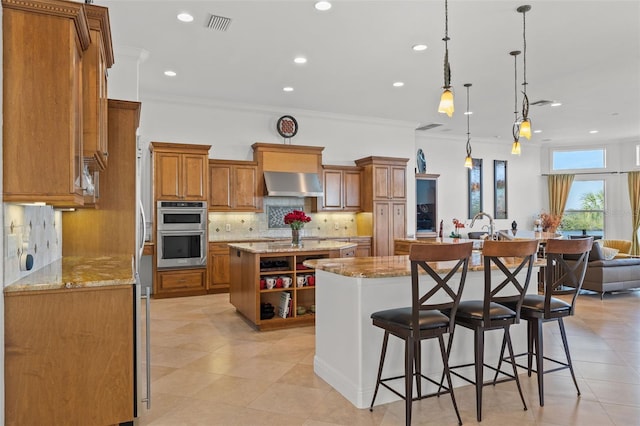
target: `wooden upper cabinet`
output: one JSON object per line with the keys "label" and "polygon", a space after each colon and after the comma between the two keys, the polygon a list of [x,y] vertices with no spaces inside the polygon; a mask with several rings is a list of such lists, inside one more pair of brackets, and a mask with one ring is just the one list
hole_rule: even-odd
{"label": "wooden upper cabinet", "polygon": [[323,186],[323,197],[317,197],[314,209],[316,211],[361,211],[361,168],[352,166],[335,166],[325,165],[322,172]]}
{"label": "wooden upper cabinet", "polygon": [[246,161],[222,160],[209,160],[209,211],[241,211],[254,212],[262,210],[261,197],[259,193],[258,162]]}
{"label": "wooden upper cabinet", "polygon": [[389,165],[373,165],[374,183],[374,190],[373,197],[376,199],[406,199],[406,165],[401,167]]}
{"label": "wooden upper cabinet", "polygon": [[110,28],[108,9],[104,7],[88,4],[85,7],[90,29],[91,43],[82,58],[83,74],[83,153],[86,162],[91,170],[103,170],[107,167],[108,153],[108,127],[107,70],[113,65],[114,61]]}
{"label": "wooden upper cabinet", "polygon": [[365,211],[373,211],[373,201],[406,201],[406,166],[408,159],[404,158],[382,157],[368,157],[356,160],[356,164],[362,168],[362,209]]}
{"label": "wooden upper cabinet", "polygon": [[206,201],[208,193],[208,177],[207,170],[209,145],[198,145],[157,142],[151,142],[150,147],[153,156],[154,194],[154,200],[189,200]]}
{"label": "wooden upper cabinet", "polygon": [[5,202],[45,202],[56,207],[75,207],[83,205],[82,177],[83,157],[83,76],[82,65],[83,53],[90,45],[89,27],[83,3],[60,1],[2,0],[3,12],[3,128],[3,198]]}

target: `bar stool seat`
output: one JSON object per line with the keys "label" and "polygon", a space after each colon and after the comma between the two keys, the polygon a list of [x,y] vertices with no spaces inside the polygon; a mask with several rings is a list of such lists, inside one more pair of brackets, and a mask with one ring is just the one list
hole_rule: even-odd
{"label": "bar stool seat", "polygon": [[[399,308],[376,312],[371,315],[372,319],[377,321],[386,322],[391,325],[392,325],[409,330],[413,328],[412,309],[408,307],[404,308]],[[436,329],[442,327],[448,327],[450,320],[448,316],[438,311],[421,311],[419,314],[419,326],[420,330]]]}

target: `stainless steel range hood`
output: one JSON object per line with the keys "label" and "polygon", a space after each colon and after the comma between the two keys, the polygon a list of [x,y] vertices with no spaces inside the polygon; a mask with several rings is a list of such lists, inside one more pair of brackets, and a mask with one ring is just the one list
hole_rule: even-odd
{"label": "stainless steel range hood", "polygon": [[278,172],[274,171],[264,171],[264,175],[268,196],[281,196],[304,197],[319,197],[323,196],[323,189],[319,177],[317,173]]}

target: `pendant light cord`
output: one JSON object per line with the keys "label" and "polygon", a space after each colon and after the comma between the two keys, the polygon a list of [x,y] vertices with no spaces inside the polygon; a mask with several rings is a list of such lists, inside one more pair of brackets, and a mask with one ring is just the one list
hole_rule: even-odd
{"label": "pendant light cord", "polygon": [[469,104],[470,106],[469,97],[469,87],[472,85],[468,82],[465,86],[467,90],[467,109],[466,113],[467,117],[467,143],[466,147],[467,157],[471,156],[470,132],[470,113]]}
{"label": "pendant light cord", "polygon": [[522,11],[523,19],[523,80],[524,92],[526,96],[527,81],[526,76],[526,53],[527,49],[526,38],[526,11]]}

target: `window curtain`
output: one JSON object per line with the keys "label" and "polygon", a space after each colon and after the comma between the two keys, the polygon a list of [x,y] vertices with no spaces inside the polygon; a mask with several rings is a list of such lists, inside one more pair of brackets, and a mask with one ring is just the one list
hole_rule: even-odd
{"label": "window curtain", "polygon": [[562,217],[566,204],[571,186],[574,179],[574,174],[554,174],[548,176],[549,204],[550,214]]}
{"label": "window curtain", "polygon": [[640,227],[640,171],[628,172],[628,185],[632,216],[632,241],[631,254],[636,255],[640,254],[640,242],[638,239],[638,230]]}

